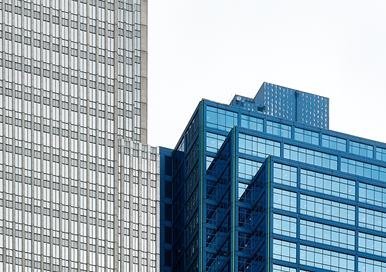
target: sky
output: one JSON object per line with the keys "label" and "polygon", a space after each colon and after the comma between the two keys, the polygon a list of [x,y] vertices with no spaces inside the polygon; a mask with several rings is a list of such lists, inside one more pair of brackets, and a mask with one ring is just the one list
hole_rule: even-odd
{"label": "sky", "polygon": [[330,129],[386,143],[386,0],[380,0],[180,0],[149,0],[148,21],[149,25],[148,40],[149,44],[148,73],[149,144],[174,148],[181,134],[200,100],[204,98],[228,104],[235,94],[253,97],[263,82],[268,82],[328,97],[330,98]]}

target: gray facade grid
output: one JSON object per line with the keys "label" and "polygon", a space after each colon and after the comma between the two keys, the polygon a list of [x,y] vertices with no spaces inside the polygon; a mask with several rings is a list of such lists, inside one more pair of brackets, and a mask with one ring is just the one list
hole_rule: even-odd
{"label": "gray facade grid", "polygon": [[[158,271],[159,253],[157,211],[159,207],[158,170],[158,150],[147,145],[147,0],[3,0],[0,4],[0,271],[129,271]],[[134,198],[140,200],[140,204],[148,210],[146,224],[137,224],[139,237],[146,237],[148,246],[140,248],[131,242],[137,234],[124,228],[129,215],[124,208],[126,202]],[[141,190],[137,190],[136,195],[121,193],[121,188],[136,182],[137,178],[132,175],[121,175],[121,168],[130,160],[135,160],[137,155],[149,158],[140,164],[127,163],[130,172],[141,173]],[[127,155],[122,146],[127,146],[134,151]]]}
{"label": "gray facade grid", "polygon": [[120,271],[159,271],[159,220],[160,190],[159,181],[159,149],[147,145],[136,142],[122,140],[120,144],[119,153],[120,158],[119,175],[119,187],[118,200],[119,212],[118,232],[120,241],[119,246],[119,263]]}

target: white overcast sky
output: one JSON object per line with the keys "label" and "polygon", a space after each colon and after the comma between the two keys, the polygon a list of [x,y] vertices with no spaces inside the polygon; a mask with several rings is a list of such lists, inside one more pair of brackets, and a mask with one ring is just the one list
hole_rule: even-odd
{"label": "white overcast sky", "polygon": [[264,81],[330,97],[330,129],[380,141],[386,142],[386,0],[185,0],[149,0],[149,144],[174,147],[199,101],[204,98],[228,104],[235,93],[252,97]]}

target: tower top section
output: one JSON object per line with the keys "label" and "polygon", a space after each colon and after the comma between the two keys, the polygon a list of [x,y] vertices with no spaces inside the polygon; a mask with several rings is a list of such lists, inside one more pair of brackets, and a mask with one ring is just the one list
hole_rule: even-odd
{"label": "tower top section", "polygon": [[254,98],[243,97],[239,95],[235,95],[230,104],[232,106],[240,107],[248,110],[254,112],[258,111],[266,114],[272,116],[302,123],[307,125],[329,130],[329,99],[321,96],[297,90],[268,83],[263,83],[259,90]]}

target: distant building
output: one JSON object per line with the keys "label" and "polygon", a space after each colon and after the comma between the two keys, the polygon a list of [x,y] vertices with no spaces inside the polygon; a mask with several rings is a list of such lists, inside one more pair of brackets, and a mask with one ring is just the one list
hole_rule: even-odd
{"label": "distant building", "polygon": [[353,272],[386,271],[386,144],[328,130],[329,116],[327,98],[265,83],[254,99],[236,96],[229,106],[206,100],[200,102],[174,150],[161,149],[161,271],[272,271],[276,272],[335,271]]}
{"label": "distant building", "polygon": [[159,161],[158,148],[147,146],[147,0],[116,1],[112,0],[1,0],[0,6],[0,271],[11,272],[48,271],[111,271],[159,272]]}

